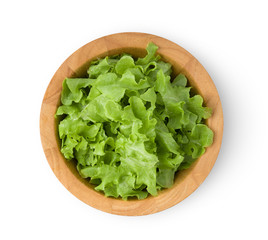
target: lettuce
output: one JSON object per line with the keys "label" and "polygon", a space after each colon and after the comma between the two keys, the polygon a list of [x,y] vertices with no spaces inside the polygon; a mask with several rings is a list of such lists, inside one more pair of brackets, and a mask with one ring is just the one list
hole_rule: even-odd
{"label": "lettuce", "polygon": [[59,120],[58,131],[61,142],[61,152],[67,160],[75,160],[77,164],[77,169],[83,178],[88,178],[97,191],[102,191],[105,195],[126,200],[130,197],[135,197],[139,199],[145,199],[149,194],[156,196],[159,189],[172,187],[174,180],[174,176],[177,171],[189,168],[191,164],[205,152],[205,148],[211,145],[213,141],[213,131],[203,122],[211,116],[211,109],[203,106],[203,98],[198,95],[191,96],[191,87],[187,86],[187,78],[181,73],[171,81],[171,65],[160,60],[160,56],[156,54],[158,47],[150,42],[147,47],[147,54],[144,58],[134,59],[131,55],[125,54],[103,58],[92,62],[87,72],[89,78],[66,78],[63,83],[61,98],[62,105],[57,109],[56,116]]}

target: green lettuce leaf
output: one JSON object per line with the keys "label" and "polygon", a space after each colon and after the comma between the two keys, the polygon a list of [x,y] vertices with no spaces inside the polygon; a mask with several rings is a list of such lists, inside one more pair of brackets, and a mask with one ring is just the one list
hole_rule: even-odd
{"label": "green lettuce leaf", "polygon": [[61,97],[61,104],[57,109],[56,116],[58,120],[58,132],[61,142],[61,152],[68,161],[76,161],[78,171],[83,178],[87,178],[97,191],[101,191],[108,197],[121,198],[125,200],[132,198],[145,199],[149,194],[155,197],[160,189],[173,187],[175,174],[182,170],[189,168],[193,162],[203,154],[206,148],[213,143],[213,132],[203,121],[212,115],[211,109],[203,106],[203,98],[199,95],[191,95],[191,87],[187,87],[187,78],[181,73],[173,79],[171,78],[172,72],[171,64],[160,60],[160,56],[156,54],[158,47],[150,42],[147,47],[147,53],[145,57],[136,59],[126,53],[95,60],[89,65],[87,78],[67,78],[63,81]]}

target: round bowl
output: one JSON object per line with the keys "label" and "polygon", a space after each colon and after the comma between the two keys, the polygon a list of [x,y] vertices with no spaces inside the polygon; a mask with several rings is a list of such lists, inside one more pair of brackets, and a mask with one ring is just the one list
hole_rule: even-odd
{"label": "round bowl", "polygon": [[[109,213],[121,215],[145,215],[155,213],[166,209],[173,206],[181,201],[195,191],[208,175],[212,168],[217,158],[220,149],[223,132],[223,114],[220,99],[216,88],[212,80],[207,72],[197,59],[184,49],[178,45],[168,40],[158,36],[142,33],[119,33],[100,38],[85,45],[72,54],[60,67],[56,72],[49,84],[43,99],[40,117],[40,130],[42,145],[48,162],[55,175],[59,180],[72,194],[85,203],[95,208]],[[60,143],[57,131],[57,121],[54,116],[60,103],[60,98],[63,80],[67,77],[80,77],[85,76],[86,70],[89,66],[91,61],[97,58],[125,52],[131,54],[135,57],[143,57],[146,53],[146,47],[149,42],[153,42],[159,47],[158,52],[163,60],[172,64],[174,74],[182,73],[186,75],[190,84],[196,92],[202,96],[204,100],[204,104],[213,109],[213,115],[208,119],[206,123],[214,132],[214,142],[198,160],[187,170],[183,170],[176,174],[174,184],[171,188],[162,190],[156,197],[150,196],[143,200],[129,200],[127,201],[106,197],[102,193],[95,191],[93,186],[85,179],[81,178],[76,168],[74,161],[67,161],[60,152]]]}

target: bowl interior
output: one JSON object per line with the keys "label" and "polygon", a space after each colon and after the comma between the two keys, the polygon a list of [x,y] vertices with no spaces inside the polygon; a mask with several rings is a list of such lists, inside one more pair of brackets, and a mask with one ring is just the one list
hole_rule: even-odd
{"label": "bowl interior", "polygon": [[[87,71],[92,61],[99,58],[103,58],[107,56],[111,56],[120,54],[125,53],[132,55],[135,59],[146,56],[146,49],[140,48],[121,48],[119,49],[115,49],[108,51],[102,53],[94,58],[90,59],[76,69],[71,75],[65,77],[77,78],[84,77],[88,77]],[[171,78],[172,76],[171,82],[179,73],[183,73],[187,77],[188,81],[188,85],[191,86],[191,76],[186,70],[182,71],[183,67],[178,64],[174,63],[168,56],[164,56],[160,54],[162,61],[168,62],[172,64],[172,73]],[[75,159],[70,161],[65,160],[67,166],[77,179],[90,188],[94,189],[95,185],[89,183],[89,179],[85,179],[80,176],[76,168],[77,161]],[[184,179],[191,171],[195,166],[198,159],[191,166],[189,169],[181,170],[175,173],[174,184],[178,183]],[[60,151],[61,141],[59,138],[58,130],[55,133],[55,138],[57,139],[59,151]],[[60,122],[61,118],[55,118],[55,129],[57,130],[59,122]],[[196,88],[192,88],[190,93],[200,94]],[[58,106],[61,106],[60,97],[58,100]],[[166,191],[164,188],[163,190],[159,191],[159,194],[163,194],[161,193]],[[136,200],[136,198],[132,197],[134,198],[129,198],[129,200]],[[96,192],[99,194],[104,195],[102,192]],[[147,198],[153,198],[149,194]],[[117,200],[121,200],[119,197]],[[63,155],[62,156],[64,159]]]}

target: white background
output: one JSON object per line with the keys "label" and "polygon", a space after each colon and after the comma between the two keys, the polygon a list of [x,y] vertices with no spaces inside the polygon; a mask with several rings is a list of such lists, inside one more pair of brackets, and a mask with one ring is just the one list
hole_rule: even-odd
{"label": "white background", "polygon": [[[266,1],[171,1],[167,0],[161,1],[115,1],[36,1],[1,1],[0,6],[0,68],[0,130],[1,147],[0,198],[0,239],[159,239],[268,239],[267,227],[268,205],[267,185],[268,181],[268,123],[267,91],[268,71],[268,18]],[[140,217],[126,217],[107,214],[84,204],[67,191],[55,177],[47,162],[41,146],[39,131],[39,116],[42,99],[49,81],[62,62],[72,53],[83,45],[101,36],[126,31],[146,32],[164,37],[180,45],[193,54],[204,66],[214,81],[220,95],[224,112],[225,129],[221,151],[213,169],[203,184],[188,198],[174,207],[156,214]]]}

